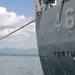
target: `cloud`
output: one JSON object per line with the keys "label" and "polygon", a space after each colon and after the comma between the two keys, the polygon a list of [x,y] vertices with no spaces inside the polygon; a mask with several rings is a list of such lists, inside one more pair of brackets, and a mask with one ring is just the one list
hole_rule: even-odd
{"label": "cloud", "polygon": [[25,16],[21,15],[19,16],[14,12],[13,11],[9,12],[5,9],[7,8],[1,7],[0,8],[0,26],[4,26],[2,27],[7,26],[14,26],[19,24],[23,24],[25,19]]}
{"label": "cloud", "polygon": [[0,14],[3,14],[7,12],[6,8],[2,7],[0,7]]}
{"label": "cloud", "polygon": [[[36,41],[35,37],[36,39],[35,30],[35,23],[33,23],[31,24],[25,28],[24,28],[21,30],[8,37],[1,41],[0,42],[1,46],[0,44],[0,48],[5,47],[16,48],[20,48],[18,49],[22,48],[23,49],[36,47]],[[9,12],[8,12],[6,8],[2,7],[0,7],[0,37],[2,37],[13,31],[18,28],[24,25],[29,22],[34,18],[31,17],[27,18],[23,15],[18,16],[20,15],[18,15],[14,12],[13,11]]]}

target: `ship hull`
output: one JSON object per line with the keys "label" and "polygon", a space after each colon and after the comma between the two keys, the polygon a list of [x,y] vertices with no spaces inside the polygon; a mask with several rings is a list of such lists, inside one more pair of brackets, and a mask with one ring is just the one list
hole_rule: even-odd
{"label": "ship hull", "polygon": [[43,71],[44,71],[44,75],[75,75],[75,23],[72,22],[74,22],[73,19],[75,20],[75,8],[74,6],[75,0],[70,0],[72,1],[68,1],[62,4],[61,2],[59,5],[58,5],[54,7],[50,8],[45,11],[43,11],[42,15],[40,15],[36,16],[36,27],[37,41],[38,49],[41,63]]}

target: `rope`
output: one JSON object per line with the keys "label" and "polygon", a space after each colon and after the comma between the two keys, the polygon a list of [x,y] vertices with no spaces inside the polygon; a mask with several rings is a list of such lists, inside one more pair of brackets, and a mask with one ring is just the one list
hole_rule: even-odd
{"label": "rope", "polygon": [[1,40],[2,40],[7,37],[16,32],[22,29],[35,21],[36,20],[33,20],[28,23],[15,30],[12,32],[1,38],[0,39]]}

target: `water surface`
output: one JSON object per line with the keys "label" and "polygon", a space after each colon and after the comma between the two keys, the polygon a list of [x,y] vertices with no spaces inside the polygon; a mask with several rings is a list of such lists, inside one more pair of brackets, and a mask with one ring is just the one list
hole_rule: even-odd
{"label": "water surface", "polygon": [[40,61],[38,56],[0,56],[0,75],[42,75],[43,74],[41,66]]}

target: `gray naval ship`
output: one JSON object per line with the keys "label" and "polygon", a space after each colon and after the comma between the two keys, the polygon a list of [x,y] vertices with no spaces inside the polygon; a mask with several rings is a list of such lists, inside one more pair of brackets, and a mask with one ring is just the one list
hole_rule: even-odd
{"label": "gray naval ship", "polygon": [[36,28],[37,42],[39,54],[42,67],[44,74],[45,75],[75,75],[75,0],[61,0],[56,2],[55,0],[36,0]]}

